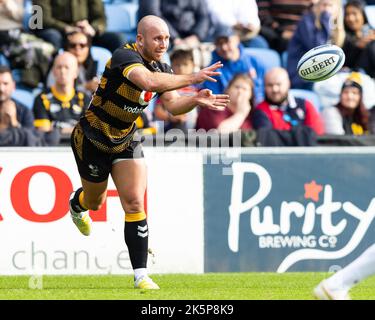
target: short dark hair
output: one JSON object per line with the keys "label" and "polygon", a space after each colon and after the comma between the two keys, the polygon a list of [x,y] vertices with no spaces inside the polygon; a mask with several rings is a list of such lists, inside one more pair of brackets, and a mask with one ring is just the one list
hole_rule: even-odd
{"label": "short dark hair", "polygon": [[180,49],[173,51],[170,57],[171,62],[175,61],[176,60],[180,60],[178,59],[192,61],[194,64],[194,58],[192,50],[187,50]]}
{"label": "short dark hair", "polygon": [[13,79],[12,71],[8,66],[4,65],[0,65],[0,74],[9,73],[13,81]]}

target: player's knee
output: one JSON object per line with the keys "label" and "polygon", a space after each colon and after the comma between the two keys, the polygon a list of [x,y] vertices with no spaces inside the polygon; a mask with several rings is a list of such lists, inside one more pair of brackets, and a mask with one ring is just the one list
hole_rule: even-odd
{"label": "player's knee", "polygon": [[144,210],[144,203],[143,198],[136,197],[132,197],[134,198],[127,199],[126,203],[127,211],[132,212],[139,212]]}

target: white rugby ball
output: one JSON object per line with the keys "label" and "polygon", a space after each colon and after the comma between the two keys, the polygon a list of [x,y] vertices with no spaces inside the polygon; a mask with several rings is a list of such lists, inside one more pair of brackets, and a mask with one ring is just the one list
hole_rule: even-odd
{"label": "white rugby ball", "polygon": [[308,81],[314,81],[312,82],[321,81],[327,79],[331,77],[339,71],[342,67],[345,61],[345,55],[342,49],[338,46],[329,44],[325,44],[314,48],[310,50],[302,56],[298,63],[297,68],[298,73],[301,78]]}

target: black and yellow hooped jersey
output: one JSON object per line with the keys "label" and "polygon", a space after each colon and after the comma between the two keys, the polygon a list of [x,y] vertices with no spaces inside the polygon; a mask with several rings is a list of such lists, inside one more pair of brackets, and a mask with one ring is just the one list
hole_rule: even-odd
{"label": "black and yellow hooped jersey", "polygon": [[53,85],[51,88],[45,90],[35,98],[33,109],[34,117],[35,118],[34,125],[37,128],[51,125],[56,128],[73,127],[84,113],[90,100],[89,96],[82,92],[72,89],[70,93],[66,95],[59,93]]}
{"label": "black and yellow hooped jersey", "polygon": [[99,85],[91,100],[89,107],[84,116],[80,119],[80,124],[86,137],[99,149],[104,152],[111,153],[118,153],[123,151],[130,143],[136,129],[135,121],[149,104],[151,100],[161,93],[148,92],[141,89],[127,79],[127,76],[132,69],[138,66],[143,66],[153,72],[163,72],[172,73],[171,67],[164,63],[154,61],[150,63],[143,59],[141,55],[137,52],[136,44],[126,44],[123,48],[119,48],[113,53],[112,57],[107,63]]}

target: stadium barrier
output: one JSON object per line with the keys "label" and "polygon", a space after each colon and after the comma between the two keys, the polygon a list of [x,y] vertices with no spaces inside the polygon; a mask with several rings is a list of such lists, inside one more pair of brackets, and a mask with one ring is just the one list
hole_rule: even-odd
{"label": "stadium barrier", "polygon": [[[327,271],[347,264],[371,244],[375,209],[374,171],[375,147],[311,148],[161,148],[144,147],[148,171],[147,208],[150,230],[150,246],[155,254],[148,259],[151,273],[187,273],[253,271]],[[108,198],[101,210],[91,213],[94,222],[92,235],[88,238],[81,235],[70,220],[67,200],[71,191],[79,187],[80,183],[73,156],[69,148],[0,148],[0,190],[1,194],[0,213],[0,275],[40,274],[131,274],[131,268],[123,238],[124,215],[113,182],[109,182]]]}

